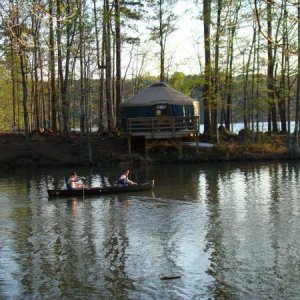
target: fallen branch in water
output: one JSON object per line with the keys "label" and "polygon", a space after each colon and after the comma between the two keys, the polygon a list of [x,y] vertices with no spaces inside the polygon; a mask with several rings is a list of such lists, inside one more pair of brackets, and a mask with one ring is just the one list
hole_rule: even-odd
{"label": "fallen branch in water", "polygon": [[174,275],[161,275],[160,278],[161,280],[165,280],[176,279],[181,278],[181,275],[177,274],[172,274]]}

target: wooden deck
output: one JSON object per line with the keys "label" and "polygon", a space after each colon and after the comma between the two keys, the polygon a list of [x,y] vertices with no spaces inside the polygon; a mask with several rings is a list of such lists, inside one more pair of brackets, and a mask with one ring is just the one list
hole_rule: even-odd
{"label": "wooden deck", "polygon": [[128,145],[128,149],[129,155],[131,152],[131,139],[137,137],[145,137],[145,148],[146,156],[148,155],[147,144],[147,140],[162,139],[179,139],[181,142],[181,149],[182,147],[182,138],[190,138],[198,144],[199,130],[199,116],[189,117],[173,117],[163,116],[161,117],[154,117],[132,118],[127,118],[127,129]]}
{"label": "wooden deck", "polygon": [[178,138],[187,137],[198,136],[199,132],[199,117],[167,117],[162,117],[136,118],[127,118],[127,135],[130,137],[144,136],[147,139],[159,139]]}

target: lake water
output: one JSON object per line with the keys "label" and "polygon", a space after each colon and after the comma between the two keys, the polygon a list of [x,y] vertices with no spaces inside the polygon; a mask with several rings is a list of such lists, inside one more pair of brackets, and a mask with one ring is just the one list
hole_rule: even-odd
{"label": "lake water", "polygon": [[[244,123],[243,123],[239,122],[241,123],[235,123],[231,124],[230,129],[232,132],[238,134],[240,130],[244,129]],[[259,130],[261,132],[267,132],[268,130],[268,122],[259,122],[259,126],[258,124]],[[291,125],[290,132],[293,133],[294,131],[295,126],[295,122],[293,121],[291,121]],[[202,124],[200,124],[199,130],[201,134],[202,133],[204,132],[204,125]],[[277,122],[278,130],[281,131],[281,128],[282,126],[281,122]],[[252,129],[252,125],[250,122],[248,125],[248,129]],[[256,132],[257,131],[256,124],[255,122],[254,125],[254,132]],[[286,123],[286,127],[288,131],[288,123]],[[225,126],[224,123],[223,126]],[[221,125],[220,123],[219,126]]]}
{"label": "lake water", "polygon": [[[193,165],[168,165],[131,168],[132,179],[137,180],[155,179],[156,184],[153,192],[141,192],[134,194],[97,196],[89,198],[62,198],[48,199],[47,188],[64,186],[66,177],[71,170],[63,169],[0,171],[0,299],[300,299],[300,199],[300,163],[285,163],[217,163]],[[81,169],[77,172],[86,177],[91,185],[98,186],[113,182],[117,169]],[[169,280],[160,280],[161,275],[169,276],[179,274],[181,278]]]}

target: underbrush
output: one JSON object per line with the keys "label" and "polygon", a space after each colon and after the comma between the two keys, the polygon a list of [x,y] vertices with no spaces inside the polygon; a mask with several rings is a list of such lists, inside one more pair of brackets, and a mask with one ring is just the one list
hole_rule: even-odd
{"label": "underbrush", "polygon": [[275,144],[277,143],[265,142],[259,142],[255,143],[248,143],[244,144],[240,143],[224,143],[217,146],[217,150],[232,153],[236,153],[236,151],[243,153],[248,153],[248,152],[252,153],[273,154],[284,153],[287,151],[287,147],[283,145]]}
{"label": "underbrush", "polygon": [[230,142],[224,142],[211,148],[197,148],[183,147],[182,152],[180,150],[180,145],[181,144],[167,141],[158,141],[160,142],[155,142],[148,147],[149,156],[154,160],[160,162],[174,162],[178,161],[185,162],[218,161],[241,160],[279,159],[289,156],[287,148],[283,143],[266,141],[262,142],[262,141],[254,143]]}
{"label": "underbrush", "polygon": [[170,162],[178,160],[180,157],[180,144],[176,142],[172,141],[162,140],[158,140],[148,145],[148,153],[151,158],[157,161],[164,162]]}

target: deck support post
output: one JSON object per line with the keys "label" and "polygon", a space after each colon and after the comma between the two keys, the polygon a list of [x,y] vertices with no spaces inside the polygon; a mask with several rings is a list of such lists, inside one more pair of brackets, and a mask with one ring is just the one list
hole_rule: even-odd
{"label": "deck support post", "polygon": [[148,158],[148,146],[147,139],[145,136],[145,157]]}
{"label": "deck support post", "polygon": [[129,134],[128,137],[128,154],[131,155],[131,139]]}
{"label": "deck support post", "polygon": [[180,152],[179,151],[180,159],[182,159],[183,155],[183,149],[182,138],[180,138],[180,144],[179,142],[180,146],[179,150]]}

